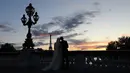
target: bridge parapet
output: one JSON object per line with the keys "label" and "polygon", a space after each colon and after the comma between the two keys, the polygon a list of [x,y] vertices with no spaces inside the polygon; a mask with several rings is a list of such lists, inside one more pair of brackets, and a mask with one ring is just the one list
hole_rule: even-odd
{"label": "bridge parapet", "polygon": [[83,65],[81,66],[85,68],[90,67],[100,67],[104,68],[111,67],[120,68],[118,67],[123,68],[129,68],[130,70],[130,61],[129,63],[130,58],[129,55],[130,51],[117,51],[119,52],[115,51],[84,51],[82,52],[70,52],[69,55],[70,66],[73,66],[78,65],[76,66]]}
{"label": "bridge parapet", "polygon": [[[81,68],[97,67],[104,68],[110,67],[113,68],[111,67],[122,68],[129,68],[130,70],[130,59],[129,55],[130,51],[69,51],[69,66],[73,68],[77,67],[78,69]],[[29,53],[33,55],[29,55],[32,57],[26,57],[25,53],[20,52],[8,53],[0,53],[0,58],[1,62],[5,62],[3,61],[7,59],[6,58],[10,60],[12,61],[8,61],[11,63],[15,60],[17,64],[20,63],[24,63],[22,62],[28,60],[32,61],[27,63],[31,63],[34,64],[40,67],[42,67],[49,64],[51,61],[53,55],[53,51],[45,51],[37,52],[33,51]],[[22,54],[24,55],[21,55]]]}

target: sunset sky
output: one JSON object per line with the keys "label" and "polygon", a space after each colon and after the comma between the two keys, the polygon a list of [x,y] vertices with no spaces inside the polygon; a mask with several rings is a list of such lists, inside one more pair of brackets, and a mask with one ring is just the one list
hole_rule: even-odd
{"label": "sunset sky", "polygon": [[33,41],[36,45],[35,49],[39,47],[44,49],[48,49],[49,45],[48,46],[49,40],[49,35],[47,34],[51,33],[52,35],[52,43],[56,42],[56,38],[60,36],[64,36],[65,40],[67,40],[69,44],[69,50],[105,50],[107,43],[118,39],[118,37],[125,36],[130,36],[130,0],[0,0],[0,44],[5,43],[11,43],[18,49],[21,47],[25,40],[27,32],[27,26],[25,27],[20,20],[23,14],[26,14],[25,9],[28,5],[29,3],[33,3],[32,4],[35,9],[35,11],[37,11],[40,18],[37,24],[32,27]]}

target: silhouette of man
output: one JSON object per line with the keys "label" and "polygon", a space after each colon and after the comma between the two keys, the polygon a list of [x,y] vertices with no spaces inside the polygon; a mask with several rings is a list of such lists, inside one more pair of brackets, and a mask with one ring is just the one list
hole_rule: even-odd
{"label": "silhouette of man", "polygon": [[[65,41],[63,37],[60,37],[60,42],[62,46],[62,57],[63,55],[62,60],[62,69],[67,69],[69,65],[67,64],[69,64],[68,61],[68,44],[66,40]],[[66,61],[66,64],[63,63]]]}

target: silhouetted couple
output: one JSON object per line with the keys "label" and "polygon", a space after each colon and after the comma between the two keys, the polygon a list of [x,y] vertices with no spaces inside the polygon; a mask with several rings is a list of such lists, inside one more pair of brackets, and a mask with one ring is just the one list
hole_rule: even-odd
{"label": "silhouetted couple", "polygon": [[[43,69],[44,71],[51,70],[55,70],[68,69],[69,64],[68,61],[68,48],[67,50],[68,46],[67,40],[66,42],[63,37],[59,37],[61,38],[57,38],[57,40],[54,45],[54,52],[53,56],[52,61],[50,64],[50,65]],[[67,63],[64,63],[65,62]]]}

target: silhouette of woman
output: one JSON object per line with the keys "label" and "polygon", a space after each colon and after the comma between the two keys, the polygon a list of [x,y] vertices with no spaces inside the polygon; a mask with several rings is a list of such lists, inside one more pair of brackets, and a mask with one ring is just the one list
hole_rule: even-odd
{"label": "silhouette of woman", "polygon": [[53,56],[52,61],[49,65],[50,66],[45,67],[47,68],[42,69],[43,71],[54,70],[59,70],[61,68],[62,62],[62,56],[63,58],[62,54],[62,50],[60,40],[58,37],[57,40],[55,44],[54,45],[54,52]]}

